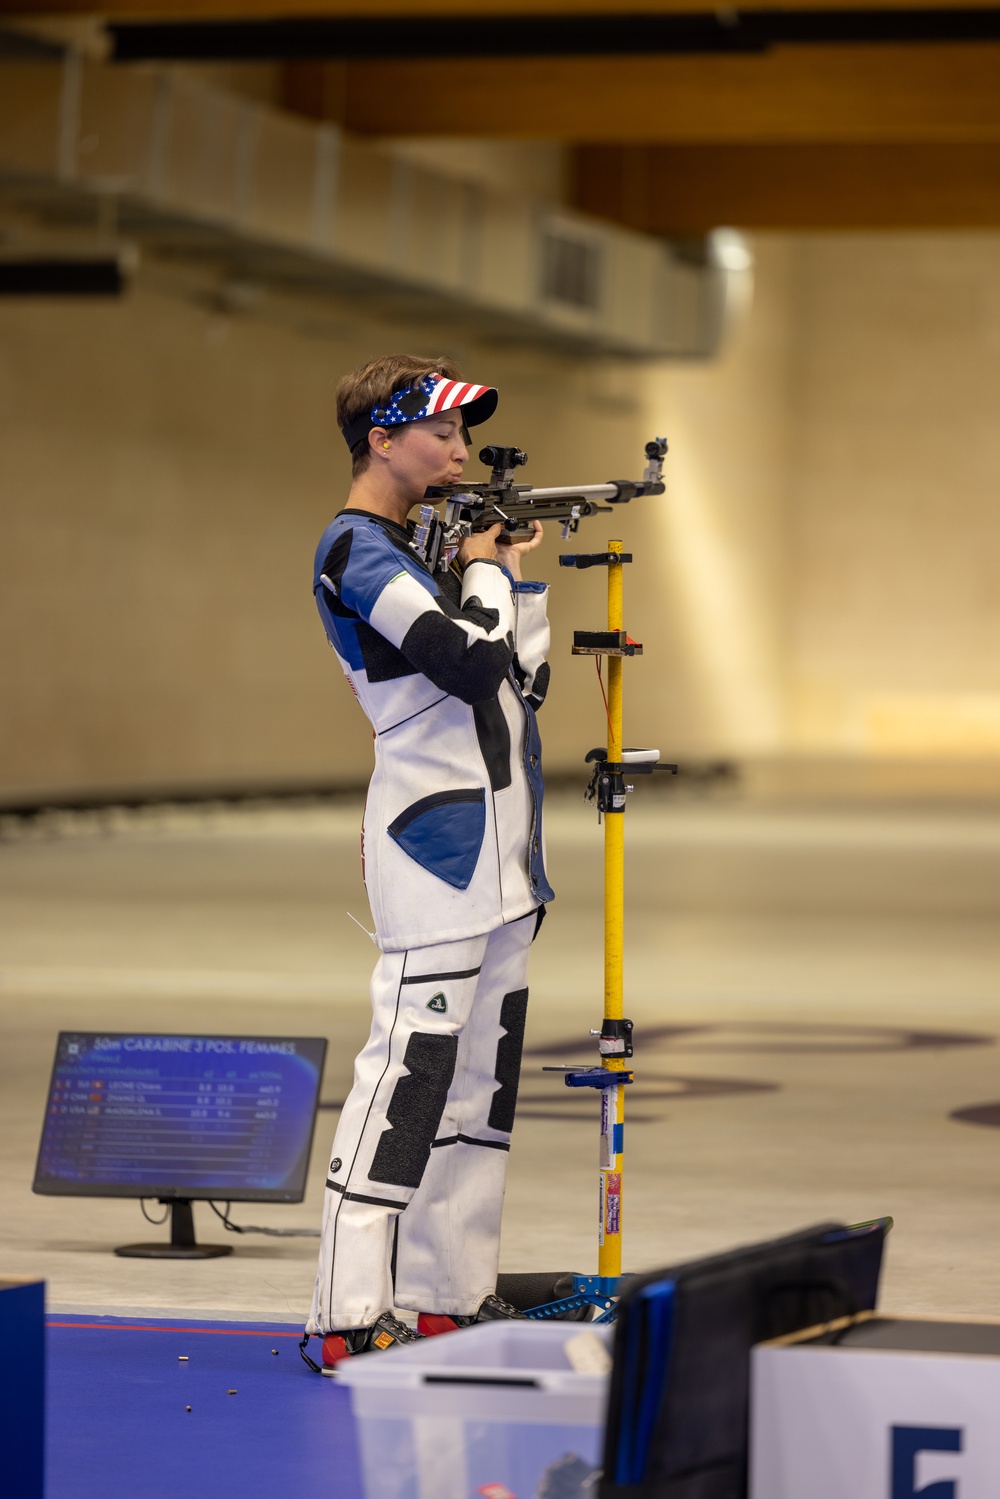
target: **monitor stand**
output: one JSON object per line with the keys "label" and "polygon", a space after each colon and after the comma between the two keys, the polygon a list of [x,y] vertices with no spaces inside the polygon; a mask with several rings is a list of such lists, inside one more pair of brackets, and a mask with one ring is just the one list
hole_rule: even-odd
{"label": "monitor stand", "polygon": [[192,1204],[190,1200],[174,1199],[167,1201],[160,1199],[162,1205],[169,1206],[171,1210],[171,1234],[169,1242],[138,1243],[118,1247],[113,1251],[117,1256],[162,1259],[203,1259],[223,1256],[232,1253],[232,1245],[205,1245],[197,1243],[195,1237]]}

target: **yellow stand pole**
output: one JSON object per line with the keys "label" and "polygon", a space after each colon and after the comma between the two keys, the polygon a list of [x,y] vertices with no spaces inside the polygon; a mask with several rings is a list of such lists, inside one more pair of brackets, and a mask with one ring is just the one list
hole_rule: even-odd
{"label": "yellow stand pole", "polygon": [[[602,1088],[599,1253],[599,1275],[620,1277],[622,1265],[622,1244],[624,1085]],[[604,1019],[619,1020],[623,1018],[624,877],[624,810],[604,816]],[[609,761],[620,761],[622,746],[622,656],[608,656]],[[623,631],[623,564],[608,561],[608,631]],[[618,1073],[627,1069],[622,1057],[606,1056],[601,1059],[605,1069]],[[623,548],[620,539],[608,543],[608,556],[621,555]]]}

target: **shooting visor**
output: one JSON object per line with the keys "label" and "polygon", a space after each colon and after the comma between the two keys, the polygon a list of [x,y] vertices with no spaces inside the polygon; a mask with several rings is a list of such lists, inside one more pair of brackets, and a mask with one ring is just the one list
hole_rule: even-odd
{"label": "shooting visor", "polygon": [[390,428],[422,420],[441,413],[460,409],[463,421],[463,436],[467,427],[483,423],[495,412],[499,397],[496,388],[447,379],[437,374],[429,374],[413,384],[393,393],[386,406],[377,406],[353,419],[342,431],[349,450],[366,437],[375,427]]}

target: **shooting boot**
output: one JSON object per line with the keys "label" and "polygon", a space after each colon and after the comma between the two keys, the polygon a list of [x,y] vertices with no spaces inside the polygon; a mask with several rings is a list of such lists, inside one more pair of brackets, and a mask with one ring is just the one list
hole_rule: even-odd
{"label": "shooting boot", "polygon": [[423,1335],[398,1319],[386,1310],[369,1326],[327,1334],[323,1340],[321,1359],[324,1373],[332,1373],[340,1362],[349,1357],[371,1351],[383,1351],[392,1346],[409,1344],[420,1340]]}
{"label": "shooting boot", "polygon": [[475,1315],[451,1315],[427,1313],[420,1313],[417,1325],[419,1333],[424,1336],[433,1336],[488,1321],[516,1319],[526,1319],[526,1314],[495,1294],[489,1294],[484,1299]]}

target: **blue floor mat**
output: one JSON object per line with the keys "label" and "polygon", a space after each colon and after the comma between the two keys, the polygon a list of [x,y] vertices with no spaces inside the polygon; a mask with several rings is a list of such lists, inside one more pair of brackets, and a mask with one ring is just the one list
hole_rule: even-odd
{"label": "blue floor mat", "polygon": [[48,1318],[47,1495],[89,1499],[217,1499],[230,1493],[242,1499],[279,1499],[315,1495],[362,1499],[362,1486],[348,1390],[310,1371],[298,1356],[298,1334],[287,1325],[55,1316]]}

